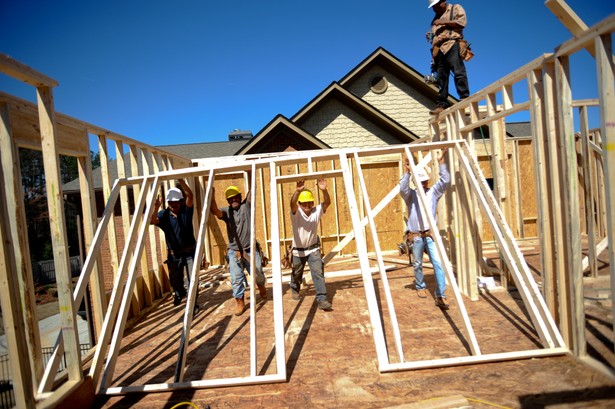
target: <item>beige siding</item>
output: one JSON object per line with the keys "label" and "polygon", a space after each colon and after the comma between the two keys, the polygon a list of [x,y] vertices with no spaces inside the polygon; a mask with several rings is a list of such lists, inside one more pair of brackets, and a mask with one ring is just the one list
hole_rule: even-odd
{"label": "beige siding", "polygon": [[[379,67],[373,67],[358,78],[349,89],[351,92],[375,107],[420,137],[427,136],[429,131],[428,123],[429,119],[429,111],[433,106],[433,102],[399,79],[383,69]],[[388,88],[384,93],[380,94],[374,93],[370,88],[370,79],[378,75],[385,77],[388,83]]]}
{"label": "beige siding", "polygon": [[337,101],[330,101],[324,105],[324,107],[301,124],[303,128],[333,148],[358,147],[369,147],[384,146],[399,143],[399,141],[381,128],[367,120],[345,105]]}

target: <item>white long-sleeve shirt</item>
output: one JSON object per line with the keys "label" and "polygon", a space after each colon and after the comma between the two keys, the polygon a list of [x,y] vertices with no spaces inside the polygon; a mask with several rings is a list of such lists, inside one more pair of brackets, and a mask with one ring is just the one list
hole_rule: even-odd
{"label": "white long-sleeve shirt", "polygon": [[[425,231],[429,229],[429,224],[426,216],[422,211],[422,207],[416,190],[410,188],[409,183],[410,177],[410,173],[405,173],[400,182],[400,193],[408,207],[409,213],[407,224],[407,231],[416,233]],[[450,175],[446,163],[440,164],[440,176],[436,184],[426,191],[426,200],[435,220],[436,214],[437,204],[439,200],[443,195],[450,182]]]}

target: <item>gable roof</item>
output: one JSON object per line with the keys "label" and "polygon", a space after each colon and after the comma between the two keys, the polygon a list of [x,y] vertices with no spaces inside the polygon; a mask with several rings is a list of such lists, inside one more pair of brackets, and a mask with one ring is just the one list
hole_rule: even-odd
{"label": "gable roof", "polygon": [[168,151],[187,158],[190,159],[194,159],[214,157],[231,156],[236,154],[245,145],[250,142],[250,139],[237,139],[235,140],[216,142],[196,143],[186,144],[164,145],[159,147]]}
{"label": "gable roof", "polygon": [[255,152],[262,153],[270,153],[291,150],[301,150],[328,149],[331,147],[306,131],[302,129],[281,114],[279,114],[271,121],[247,143],[234,154],[239,155],[247,155]]}
{"label": "gable roof", "polygon": [[[397,58],[392,54],[382,47],[378,47],[375,51],[366,58],[345,75],[339,82],[342,87],[349,88],[359,78],[361,73],[375,66],[380,66],[385,68],[414,87],[419,92],[430,98],[435,105],[438,93],[438,89],[436,85],[426,83],[422,74]],[[459,101],[459,100],[449,95],[449,103],[453,104]]]}
{"label": "gable roof", "polygon": [[403,143],[409,143],[419,139],[420,137],[362,99],[358,97],[344,88],[338,82],[333,83],[297,112],[291,119],[296,124],[300,127],[313,112],[326,103],[331,100],[337,100],[378,125],[393,135]]}

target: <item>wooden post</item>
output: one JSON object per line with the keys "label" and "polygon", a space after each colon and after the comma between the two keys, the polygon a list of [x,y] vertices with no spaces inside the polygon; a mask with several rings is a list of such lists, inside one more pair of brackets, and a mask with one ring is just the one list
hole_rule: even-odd
{"label": "wooden post", "polygon": [[[97,224],[97,213],[92,173],[92,162],[89,154],[86,156],[78,158],[79,177],[81,202],[83,217],[84,243],[86,252],[90,251]],[[97,338],[101,331],[107,304],[105,294],[102,257],[98,254],[90,283],[92,298],[93,314],[96,336]]]}
{"label": "wooden post", "polygon": [[579,199],[574,127],[572,112],[572,97],[570,79],[569,56],[556,57],[555,64],[557,115],[559,122],[559,134],[557,138],[558,145],[562,193],[558,204],[562,210],[562,231],[565,238],[561,253],[565,261],[565,268],[557,270],[558,293],[560,314],[562,325],[562,334],[569,347],[579,356],[580,348],[585,345],[585,335],[581,259]]}
{"label": "wooden post", "polygon": [[579,107],[580,130],[582,153],[583,184],[584,184],[584,204],[587,233],[588,247],[588,256],[590,276],[596,278],[598,273],[596,247],[595,219],[594,208],[594,199],[595,195],[592,182],[593,178],[593,172],[592,159],[594,156],[591,151],[589,145],[589,131],[587,105]]}
{"label": "wooden post", "polygon": [[[107,199],[111,193],[111,188],[109,166],[109,158],[107,142],[107,138],[103,135],[98,135],[99,143],[99,154],[101,166],[101,174],[103,193],[103,198],[105,198],[105,206],[107,203]],[[118,261],[116,227],[115,218],[112,211],[112,215],[109,221],[108,226],[107,238],[109,243],[110,263],[112,268],[113,276],[117,275],[119,260]],[[106,295],[105,296],[105,304],[107,304]],[[105,287],[105,294],[107,289]]]}
{"label": "wooden post", "polygon": [[78,381],[83,378],[79,348],[79,343],[72,294],[72,279],[69,258],[63,198],[61,184],[59,156],[56,147],[56,135],[54,106],[52,89],[48,87],[38,87],[37,91],[41,139],[45,176],[45,180],[48,202],[49,218],[56,276],[60,314],[68,375],[70,381]]}
{"label": "wooden post", "polygon": [[[32,409],[36,408],[36,400],[34,394],[35,386],[33,382],[34,374],[30,366],[23,363],[30,362],[27,342],[22,342],[27,339],[20,296],[21,291],[17,275],[9,273],[17,270],[17,266],[14,251],[18,246],[12,240],[13,235],[10,230],[11,223],[5,193],[6,184],[0,191],[0,298],[8,351],[11,358],[9,361],[16,405],[17,408]],[[3,166],[0,166],[0,181],[4,181],[3,162]]]}
{"label": "wooden post", "polygon": [[[612,184],[615,179],[615,70],[612,56],[613,52],[611,33],[595,38],[598,85],[600,105],[601,130],[603,141],[603,159],[605,174],[605,180],[606,212],[609,262],[611,281],[611,288],[615,288],[615,227],[615,189]],[[612,313],[615,313],[615,303],[612,307]]]}
{"label": "wooden post", "polygon": [[537,229],[541,249],[540,256],[540,271],[543,282],[543,294],[549,306],[553,308],[552,297],[547,297],[547,289],[548,277],[552,274],[554,262],[554,253],[551,229],[549,206],[550,202],[548,178],[549,170],[547,152],[548,134],[545,129],[544,104],[544,88],[542,70],[533,70],[528,73],[528,92],[530,99],[530,121],[532,129],[532,143],[534,160],[538,221]]}
{"label": "wooden post", "polygon": [[557,97],[555,93],[555,65],[551,62],[547,62],[544,67],[543,84],[545,88],[544,95],[544,106],[545,136],[547,143],[547,149],[549,184],[549,212],[551,224],[551,239],[553,246],[550,256],[553,257],[552,269],[543,271],[543,293],[548,306],[560,328],[562,335],[568,332],[568,322],[566,318],[561,316],[559,305],[557,278],[557,272],[566,270],[565,259],[562,254],[564,245],[564,237],[561,206],[557,203],[562,194],[559,169],[560,169],[560,159],[558,155],[557,140],[558,135],[557,112]]}
{"label": "wooden post", "polygon": [[10,225],[11,239],[15,246],[15,253],[16,275],[18,279],[20,288],[21,302],[24,307],[24,319],[27,331],[27,344],[32,358],[31,362],[36,381],[40,382],[43,372],[43,360],[41,350],[40,334],[37,315],[31,261],[27,231],[27,223],[23,195],[21,187],[22,182],[21,169],[18,149],[13,140],[12,130],[10,122],[10,116],[6,104],[2,103],[0,107],[0,158],[5,179],[0,181],[3,185],[6,192],[7,203],[13,203],[13,207],[7,210],[10,216],[6,222]]}

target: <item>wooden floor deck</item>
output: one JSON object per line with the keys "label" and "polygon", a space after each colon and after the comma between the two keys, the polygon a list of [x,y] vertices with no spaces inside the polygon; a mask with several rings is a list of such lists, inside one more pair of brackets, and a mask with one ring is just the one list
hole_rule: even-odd
{"label": "wooden floor deck", "polygon": [[[100,396],[95,404],[101,408],[170,408],[181,402],[191,402],[199,408],[249,407],[254,408],[346,408],[429,407],[459,407],[459,398],[474,408],[501,407],[517,408],[552,407],[615,407],[615,381],[589,368],[568,355],[553,357],[388,373],[379,372],[365,292],[361,275],[327,279],[327,288],[334,310],[327,312],[317,309],[311,284],[302,289],[302,301],[292,301],[288,284],[283,285],[283,300],[287,381],[282,383],[149,393],[133,393],[122,396]],[[249,376],[250,336],[248,311],[239,317],[233,315],[234,303],[229,282],[223,281],[217,285],[201,290],[199,295],[200,313],[194,318],[186,364],[184,381]],[[406,360],[422,360],[470,355],[458,306],[449,290],[450,310],[443,311],[436,307],[432,298],[418,298],[412,286],[412,270],[408,265],[398,264],[388,274]],[[167,298],[126,332],[114,375],[113,386],[137,386],[146,384],[172,382],[175,369],[184,305],[174,307],[171,298]],[[463,300],[483,354],[542,348],[518,292],[501,289],[482,292],[478,301]],[[273,301],[263,301],[257,296],[257,374],[276,374],[273,327]],[[614,367],[612,317],[608,317],[609,309],[588,305],[596,319],[588,331],[593,334],[591,351],[601,355],[606,364]],[[382,314],[391,361],[397,359],[387,311],[385,307]],[[329,267],[327,271],[358,268],[358,263],[350,261]],[[381,304],[384,299],[381,278],[373,276]],[[434,286],[432,270],[426,268],[426,281],[432,295]]]}

